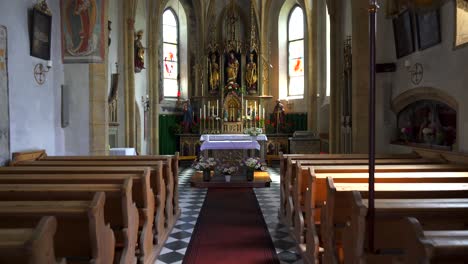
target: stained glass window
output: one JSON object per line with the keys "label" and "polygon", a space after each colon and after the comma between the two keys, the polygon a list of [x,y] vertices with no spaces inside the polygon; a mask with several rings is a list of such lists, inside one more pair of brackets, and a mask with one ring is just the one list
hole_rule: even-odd
{"label": "stained glass window", "polygon": [[288,96],[303,96],[304,92],[304,23],[303,10],[298,6],[292,10],[289,17],[288,28]]}
{"label": "stained glass window", "polygon": [[163,60],[164,66],[163,70],[164,72],[163,76],[164,80],[163,86],[164,97],[178,97],[179,86],[178,77],[179,72],[178,57],[178,25],[176,17],[173,11],[167,8],[163,15]]}

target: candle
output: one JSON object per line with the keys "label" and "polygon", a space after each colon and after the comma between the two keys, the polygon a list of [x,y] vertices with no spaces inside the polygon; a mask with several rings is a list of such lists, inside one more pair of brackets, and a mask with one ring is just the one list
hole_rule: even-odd
{"label": "candle", "polygon": [[255,100],[254,105],[254,110],[256,116],[257,114],[257,104]]}
{"label": "candle", "polygon": [[212,116],[214,116],[214,114],[215,108],[213,104],[212,109]]}
{"label": "candle", "polygon": [[258,117],[260,121],[261,113],[261,104],[259,104],[259,110]]}
{"label": "candle", "polygon": [[210,115],[210,109],[211,109],[210,105],[210,101],[208,101],[208,115]]}
{"label": "candle", "polygon": [[203,110],[203,116],[206,120],[206,106],[204,103]]}
{"label": "candle", "polygon": [[199,118],[201,121],[202,117],[202,109],[200,107],[200,113]]}
{"label": "candle", "polygon": [[247,112],[248,106],[248,100],[246,100],[246,104],[245,111],[246,115],[245,113],[246,117],[248,114],[248,110]]}
{"label": "candle", "polygon": [[217,100],[216,103],[216,116],[219,116],[219,100]]}
{"label": "candle", "polygon": [[263,108],[263,118],[265,121],[265,108]]}

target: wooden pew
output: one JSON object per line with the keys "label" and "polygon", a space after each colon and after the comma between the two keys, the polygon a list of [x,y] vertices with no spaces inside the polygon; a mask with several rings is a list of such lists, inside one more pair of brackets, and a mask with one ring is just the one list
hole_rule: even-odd
{"label": "wooden pew", "polygon": [[[173,206],[174,202],[174,198],[173,193],[175,185],[171,167],[171,158],[167,157],[164,162],[160,160],[141,161],[139,160],[134,161],[132,160],[75,160],[49,160],[27,161],[15,164],[15,166],[32,166],[37,167],[42,166],[51,167],[49,166],[66,167],[76,167],[80,166],[95,167],[128,167],[132,168],[139,167],[148,167],[152,168],[151,173],[160,173],[160,167],[162,163],[162,174],[164,177],[164,183],[160,180],[152,181],[153,190],[159,190],[158,186],[164,186],[165,188],[164,192],[160,191],[156,191],[158,195],[160,195],[159,199],[164,205],[159,207],[164,207],[165,219],[165,228],[170,229],[172,228],[180,214],[180,209],[174,216],[174,210]],[[157,174],[155,178],[160,179]]]}
{"label": "wooden pew", "polygon": [[104,192],[106,195],[106,202],[104,207],[105,221],[109,223],[114,232],[116,238],[117,244],[121,244],[122,249],[120,255],[116,257],[120,264],[125,264],[136,263],[136,248],[138,237],[138,231],[139,221],[138,210],[135,204],[132,200],[132,190],[133,180],[130,177],[121,184],[21,184],[0,184],[0,201],[35,201],[33,200],[50,201],[91,200],[96,192]]}
{"label": "wooden pew", "polygon": [[407,264],[416,263],[468,263],[468,230],[424,230],[419,221],[416,218],[410,217],[401,221],[401,226],[396,226],[402,231],[398,234],[401,238],[404,256],[402,262]]}
{"label": "wooden pew", "polygon": [[[280,216],[288,226],[294,224],[290,222],[289,223],[287,215],[288,197],[290,197],[290,192],[287,190],[291,190],[295,174],[293,170],[296,162],[300,160],[304,163],[310,161],[311,165],[316,164],[324,165],[328,164],[332,165],[359,164],[368,164],[368,154],[325,154],[327,155],[319,154],[289,154],[287,155],[281,155],[280,166]],[[382,159],[389,160],[383,164],[390,164],[395,163],[390,160],[401,160],[401,163],[407,164],[424,163],[446,162],[442,159],[423,159],[419,156],[414,154],[403,154],[399,155],[387,154],[378,154],[375,159]]]}
{"label": "wooden pew", "polygon": [[111,228],[105,224],[104,217],[104,211],[105,195],[103,192],[95,193],[93,200],[89,201],[0,201],[0,228],[24,227],[28,227],[40,220],[43,215],[51,215],[57,218],[58,225],[54,240],[56,253],[60,257],[65,257],[67,262],[80,261],[96,264],[112,264],[114,259],[115,238]]}
{"label": "wooden pew", "polygon": [[[309,184],[308,186],[309,169],[314,169],[315,173],[350,173],[361,172],[363,173],[368,171],[368,166],[364,165],[317,165],[311,166],[306,161],[304,166],[303,160],[297,160],[293,170],[296,174],[292,190],[292,194],[291,198],[293,202],[292,208],[293,206],[294,211],[291,215],[293,216],[293,227],[294,229],[293,236],[298,243],[303,243],[303,232],[304,222],[302,213],[305,213],[304,204],[304,200]],[[468,166],[452,164],[398,164],[384,165],[378,164],[375,168],[375,172],[404,172],[443,171],[447,172],[454,171],[468,171]],[[317,213],[316,220],[318,221],[321,215]],[[386,160],[377,160],[378,163]]]}
{"label": "wooden pew", "polygon": [[[387,248],[401,248],[401,237],[394,234],[399,231],[394,228],[394,224],[407,217],[415,217],[429,229],[440,230],[448,230],[461,229],[465,228],[468,221],[468,199],[451,199],[446,198],[442,199],[375,199],[375,247],[383,251]],[[344,208],[344,214],[348,215],[349,223],[343,230],[343,251],[345,260],[354,263],[360,262],[365,254],[364,244],[366,235],[365,219],[367,212],[367,200],[362,198],[360,193],[356,191],[352,191],[342,195],[348,202],[348,206]]]}
{"label": "wooden pew", "polygon": [[[84,167],[80,168],[67,167],[63,168],[55,167],[42,167],[38,168],[32,167],[0,167],[0,184],[35,184],[42,183],[65,184],[120,184],[130,177],[133,181],[132,198],[139,210],[139,215],[140,219],[139,224],[142,230],[139,238],[140,260],[145,263],[152,263],[156,258],[164,243],[165,239],[164,220],[155,221],[155,196],[150,186],[150,174],[148,168],[127,173],[113,173],[105,168]],[[165,217],[161,211],[156,217]],[[153,226],[155,227],[154,232],[153,236]]]}
{"label": "wooden pew", "polygon": [[66,264],[64,259],[57,261],[55,257],[54,241],[54,237],[57,227],[57,222],[55,217],[51,216],[41,217],[39,222],[35,228],[20,228],[0,229],[0,263],[31,264]]}
{"label": "wooden pew", "polygon": [[106,160],[117,161],[161,161],[166,162],[170,160],[169,164],[171,164],[169,169],[165,168],[163,169],[170,174],[172,174],[174,183],[173,186],[173,214],[176,216],[180,215],[180,208],[178,202],[179,198],[178,189],[178,175],[179,171],[178,167],[179,159],[180,159],[179,152],[176,152],[175,155],[153,155],[131,156],[48,156],[44,150],[38,150],[40,151],[25,152],[21,152],[13,153],[13,158],[11,164],[16,165],[19,163],[26,161],[42,160],[59,161],[102,161]]}
{"label": "wooden pew", "polygon": [[[337,176],[341,174],[351,173],[355,171],[365,171],[366,166],[359,165],[323,166],[302,166],[300,160],[297,165],[297,182],[294,189],[296,190],[294,197],[296,197],[296,203],[302,206],[297,208],[294,214],[295,225],[292,234],[299,244],[305,255],[310,256],[318,256],[318,232],[313,228],[309,233],[309,229],[305,230],[306,226],[314,225],[319,223],[322,230],[326,227],[320,220],[320,214],[323,205],[327,199],[326,178],[321,175],[330,172],[330,174],[338,177],[340,182],[355,181],[365,183],[369,174],[363,173],[354,179],[348,179],[348,176]],[[417,164],[413,165],[376,165],[376,172],[398,172],[431,171],[466,171],[468,167],[450,164]],[[456,176],[449,180],[453,182],[468,182],[468,174],[464,177],[459,174],[459,178]],[[434,177],[427,180],[434,182],[445,182],[445,177],[435,178]],[[385,176],[381,181],[391,181],[395,182],[399,181],[398,177],[385,179]],[[422,175],[416,175],[421,179]],[[396,173],[396,176],[401,175]],[[405,177],[401,174],[404,179]]]}
{"label": "wooden pew", "polygon": [[[346,182],[334,183],[332,177],[327,179],[327,194],[326,205],[323,209],[321,225],[321,236],[325,250],[324,258],[327,263],[338,263],[338,256],[337,249],[342,242],[339,235],[347,223],[349,216],[345,214],[347,211],[345,207],[349,205],[349,201],[344,200],[349,197],[349,192],[354,191],[359,191],[363,197],[367,197],[368,193],[368,183],[350,183]],[[375,183],[376,196],[380,199],[398,199],[402,198],[409,199],[439,198],[464,198],[468,197],[468,183],[423,183],[428,178],[420,178],[418,183]]]}
{"label": "wooden pew", "polygon": [[[294,228],[294,212],[295,208],[294,193],[294,189],[293,189],[298,173],[296,172],[297,164],[298,163],[305,165],[313,166],[324,165],[336,165],[334,166],[352,164],[359,165],[368,164],[368,159],[346,159],[342,158],[341,160],[327,160],[323,159],[317,160],[293,160],[288,157],[287,164],[287,169],[286,174],[284,178],[285,194],[285,204],[280,205],[285,207],[285,216],[282,217],[284,223],[290,228]],[[403,159],[399,159],[377,158],[375,162],[378,164],[425,164],[434,163],[434,160],[422,159],[419,158],[415,159],[411,159],[407,158]]]}

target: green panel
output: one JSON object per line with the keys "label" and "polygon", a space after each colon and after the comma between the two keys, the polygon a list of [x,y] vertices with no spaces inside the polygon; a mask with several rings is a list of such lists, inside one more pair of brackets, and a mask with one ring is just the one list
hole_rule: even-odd
{"label": "green panel", "polygon": [[[279,132],[282,133],[291,133],[295,131],[306,131],[307,129],[307,113],[288,113],[286,114],[285,115],[285,125],[281,127]],[[271,121],[275,120],[274,115],[275,114],[270,114],[270,117],[269,117]],[[272,133],[270,132],[266,131],[268,132],[266,133]],[[276,131],[275,129],[272,130]]]}
{"label": "green panel", "polygon": [[175,115],[159,115],[159,151],[160,155],[172,155],[176,152],[177,144],[177,139],[174,130],[175,126],[179,124],[181,120],[181,116]]}

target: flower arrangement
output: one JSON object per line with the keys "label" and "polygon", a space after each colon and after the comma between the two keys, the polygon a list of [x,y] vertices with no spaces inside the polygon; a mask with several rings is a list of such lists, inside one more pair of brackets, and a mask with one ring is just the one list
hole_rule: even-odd
{"label": "flower arrangement", "polygon": [[242,161],[242,164],[246,166],[249,169],[253,169],[251,170],[258,169],[262,169],[262,165],[259,158],[250,157]]}
{"label": "flower arrangement", "polygon": [[225,175],[230,175],[234,173],[236,170],[237,172],[237,167],[232,166],[230,167],[226,167],[222,169],[222,173]]}
{"label": "flower arrangement", "polygon": [[259,128],[252,127],[244,129],[244,134],[247,134],[251,136],[257,136],[263,133],[263,132],[262,128]]}
{"label": "flower arrangement", "polygon": [[195,161],[193,165],[191,166],[197,170],[209,170],[215,167],[216,165],[217,164],[215,159],[210,157],[211,158],[205,158],[202,156],[197,160],[199,161]]}

